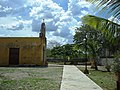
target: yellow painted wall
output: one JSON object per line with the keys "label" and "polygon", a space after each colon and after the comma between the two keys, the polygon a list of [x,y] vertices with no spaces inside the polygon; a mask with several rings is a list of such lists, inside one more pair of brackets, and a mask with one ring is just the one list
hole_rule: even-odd
{"label": "yellow painted wall", "polygon": [[35,37],[14,37],[10,38],[4,37],[6,38],[0,38],[0,66],[5,65],[9,65],[9,48],[19,48],[19,64],[32,64],[39,65],[43,65],[43,47],[45,44],[45,42],[43,38]]}

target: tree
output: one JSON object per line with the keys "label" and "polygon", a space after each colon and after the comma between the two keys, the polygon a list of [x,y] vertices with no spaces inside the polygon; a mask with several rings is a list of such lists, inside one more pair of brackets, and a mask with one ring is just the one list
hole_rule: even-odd
{"label": "tree", "polygon": [[68,57],[71,58],[73,57],[73,44],[66,44],[62,46],[62,50],[64,58],[67,59]]}
{"label": "tree", "polygon": [[46,50],[46,54],[47,58],[50,58],[51,56],[51,49],[47,48]]}
{"label": "tree", "polygon": [[62,47],[60,46],[55,46],[57,47],[53,47],[51,50],[51,56],[54,58],[62,58],[62,52],[63,54],[62,49]]}
{"label": "tree", "polygon": [[47,46],[48,46],[49,49],[52,49],[54,47],[60,46],[62,45],[58,42],[54,40],[50,40],[52,41],[49,41]]}
{"label": "tree", "polygon": [[[119,46],[120,45],[119,40],[120,42],[120,25],[119,25],[116,23],[114,23],[108,20],[98,17],[90,15],[88,15],[82,18],[83,23],[89,25],[99,31],[101,31],[102,35],[102,37],[101,41],[103,49],[107,52],[109,50],[110,51],[114,51],[114,53],[117,53],[119,49],[118,45]],[[105,54],[106,56],[106,62],[107,60],[107,53]],[[109,70],[107,67],[108,72]],[[106,66],[108,67],[108,65]],[[116,48],[113,48],[114,47]]]}
{"label": "tree", "polygon": [[[86,46],[87,50],[87,54],[91,57],[90,55],[92,55],[92,59],[94,60],[91,60],[95,63],[92,63],[92,67],[93,67],[97,70],[98,70],[97,65],[97,59],[99,58],[97,58],[99,51],[101,47],[100,39],[101,37],[101,33],[88,25],[82,25],[81,27],[76,29],[76,32],[74,36],[74,41],[77,46],[77,48],[82,49],[84,51],[83,54],[85,54],[85,50],[86,49],[84,49],[86,45],[84,45],[87,44],[87,48]],[[87,42],[85,43],[85,41],[84,41],[86,37],[85,37],[87,34]]]}
{"label": "tree", "polygon": [[65,45],[53,47],[51,50],[51,53],[52,57],[56,58],[67,59],[68,57],[72,57],[73,55],[73,44],[65,44]]}
{"label": "tree", "polygon": [[82,20],[83,23],[89,25],[97,30],[101,31],[104,35],[104,36],[109,42],[113,44],[114,42],[115,44],[115,39],[116,41],[120,34],[119,31],[120,33],[120,25],[118,25],[118,24],[113,22],[106,19],[91,15],[87,15],[83,17]]}
{"label": "tree", "polygon": [[85,0],[88,1],[94,4],[98,4],[97,5],[98,10],[99,8],[103,8],[101,10],[101,12],[107,11],[109,15],[110,14],[115,15],[113,16],[119,19],[120,19],[120,0]]}

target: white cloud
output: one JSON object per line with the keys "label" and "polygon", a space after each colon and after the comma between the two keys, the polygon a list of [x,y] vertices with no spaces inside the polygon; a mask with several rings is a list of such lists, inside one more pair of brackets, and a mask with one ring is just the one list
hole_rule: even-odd
{"label": "white cloud", "polygon": [[14,24],[8,25],[6,29],[11,30],[22,30],[24,27],[23,23],[18,23]]}
{"label": "white cloud", "polygon": [[69,3],[64,5],[68,5],[68,8],[64,10],[67,6],[65,7],[61,7],[63,3],[60,3],[60,5],[54,2],[55,0],[51,1],[53,0],[1,0],[0,3],[0,20],[1,18],[0,25],[0,32],[2,32],[0,35],[15,36],[38,36],[39,34],[40,28],[42,21],[42,19],[45,19],[47,34],[48,41],[53,40],[53,39],[62,44],[68,43],[72,43],[73,39],[73,35],[75,34],[75,28],[81,25],[81,23],[80,18],[89,13],[93,13],[93,11],[91,9],[92,5],[86,2],[84,1],[86,0],[69,0]]}
{"label": "white cloud", "polygon": [[32,20],[20,20],[17,22],[22,23],[25,25],[30,26],[32,24]]}
{"label": "white cloud", "polygon": [[21,23],[17,22],[19,23],[16,23],[12,24],[14,23],[10,24],[6,24],[5,26],[5,24],[1,24],[0,27],[5,30],[22,30],[24,27],[23,23]]}
{"label": "white cloud", "polygon": [[83,10],[80,12],[84,15],[86,15],[90,12]]}
{"label": "white cloud", "polygon": [[[17,16],[16,14],[20,14],[21,11],[20,10],[22,10],[22,14],[24,11],[25,8],[24,8],[25,5],[24,3],[26,3],[27,0],[2,0],[0,1],[0,17],[5,17],[9,15],[15,15]],[[24,9],[23,9],[24,8]]]}
{"label": "white cloud", "polygon": [[94,7],[95,9],[94,5],[93,5],[89,3],[84,0],[69,0],[68,7],[68,12],[69,10],[72,14],[74,18],[75,17],[76,19],[76,17],[82,19],[80,18],[87,14],[91,14],[94,15],[95,14],[95,10]]}
{"label": "white cloud", "polygon": [[112,16],[107,19],[116,23],[120,24],[120,20],[116,18],[113,16]]}
{"label": "white cloud", "polygon": [[25,26],[26,27],[30,27],[30,26],[32,22],[31,20],[19,20],[18,18],[9,16],[7,17],[1,17],[1,21],[3,22],[0,22],[0,27],[5,30],[23,30]]}

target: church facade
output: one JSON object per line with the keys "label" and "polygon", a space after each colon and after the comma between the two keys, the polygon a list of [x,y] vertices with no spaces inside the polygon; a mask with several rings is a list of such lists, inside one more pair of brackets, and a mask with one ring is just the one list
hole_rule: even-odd
{"label": "church facade", "polygon": [[34,65],[45,66],[47,65],[46,58],[46,34],[45,36],[46,29],[44,21],[41,25],[41,31],[40,29],[41,33],[40,32],[39,37],[0,37],[0,66],[18,65]]}

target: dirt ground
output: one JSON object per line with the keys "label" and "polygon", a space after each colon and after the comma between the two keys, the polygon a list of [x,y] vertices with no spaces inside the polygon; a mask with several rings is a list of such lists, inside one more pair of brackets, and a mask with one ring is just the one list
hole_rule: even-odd
{"label": "dirt ground", "polygon": [[0,90],[59,90],[60,85],[62,77],[62,71],[63,67],[61,66],[55,66],[51,65],[47,67],[0,67]]}

